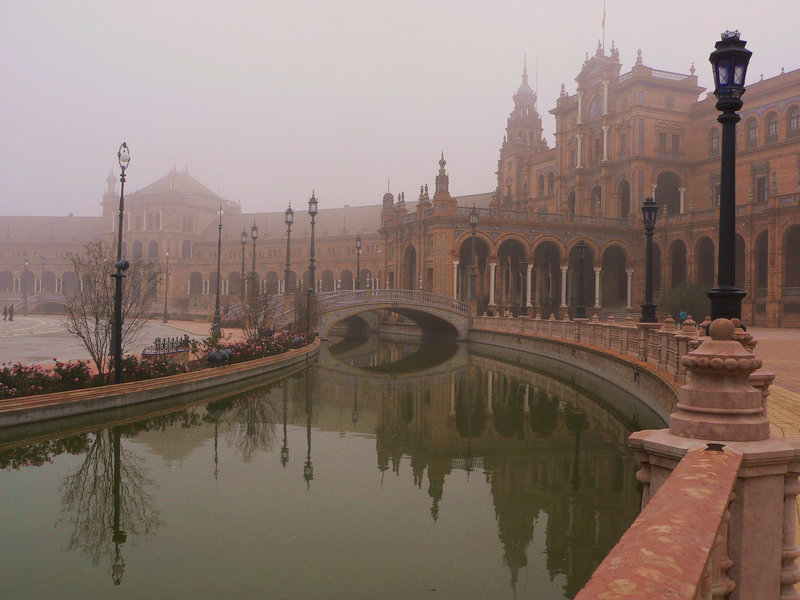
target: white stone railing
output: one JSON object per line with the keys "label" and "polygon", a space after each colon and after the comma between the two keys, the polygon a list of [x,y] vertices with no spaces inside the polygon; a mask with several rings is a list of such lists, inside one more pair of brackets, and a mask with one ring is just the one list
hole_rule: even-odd
{"label": "white stone railing", "polygon": [[465,316],[469,314],[469,303],[452,298],[418,290],[396,289],[382,289],[378,290],[364,289],[333,293],[319,299],[319,311],[322,313],[342,307],[361,304],[413,304],[422,306],[439,308]]}
{"label": "white stone railing", "polygon": [[603,323],[596,316],[589,320],[565,320],[520,317],[514,318],[488,317],[473,317],[471,328],[513,333],[545,336],[570,342],[585,343],[611,353],[646,362],[660,370],[671,374],[676,382],[686,382],[686,369],[681,364],[681,357],[699,346],[704,338],[693,319],[686,319],[683,328],[677,328],[670,317],[660,324],[637,324],[629,316],[624,322],[617,322],[613,316]]}

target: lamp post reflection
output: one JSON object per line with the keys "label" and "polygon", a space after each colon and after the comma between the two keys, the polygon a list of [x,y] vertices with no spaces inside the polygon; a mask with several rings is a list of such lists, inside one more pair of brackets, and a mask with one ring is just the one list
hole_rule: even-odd
{"label": "lamp post reflection", "polygon": [[118,428],[112,428],[113,455],[113,509],[112,540],[114,544],[114,558],[112,568],[112,578],[115,585],[120,585],[122,576],[124,572],[125,564],[120,552],[120,548],[126,541],[127,535],[121,527],[121,512],[120,508],[121,500],[120,496],[121,476],[120,445],[120,432]]}
{"label": "lamp post reflection", "polygon": [[359,420],[358,397],[358,379],[356,376],[354,386],[354,402],[352,414],[352,419],[353,427],[355,428]]}
{"label": "lamp post reflection", "polygon": [[284,469],[285,469],[289,459],[289,450],[287,442],[287,423],[288,401],[288,388],[290,380],[287,378],[283,383],[283,441],[280,453],[280,462]]}
{"label": "lamp post reflection", "polygon": [[310,483],[313,478],[313,467],[311,459],[311,433],[312,407],[310,391],[310,377],[308,369],[305,375],[305,402],[306,422],[307,444],[307,454],[303,472],[303,477],[306,483],[308,489],[310,489]]}

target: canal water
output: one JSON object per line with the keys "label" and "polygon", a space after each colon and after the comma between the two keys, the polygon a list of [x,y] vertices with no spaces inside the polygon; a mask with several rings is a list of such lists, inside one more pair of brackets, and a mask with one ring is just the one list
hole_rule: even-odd
{"label": "canal water", "polygon": [[115,413],[112,421],[87,427],[73,421],[65,431],[33,434],[26,440],[0,430],[0,599],[194,598],[359,599],[572,598],[640,511],[633,456],[624,441],[637,424],[614,408],[614,398],[596,398],[563,373],[549,374],[500,361],[456,343],[438,344],[369,338],[326,341],[316,365],[275,382],[229,396],[142,414]]}

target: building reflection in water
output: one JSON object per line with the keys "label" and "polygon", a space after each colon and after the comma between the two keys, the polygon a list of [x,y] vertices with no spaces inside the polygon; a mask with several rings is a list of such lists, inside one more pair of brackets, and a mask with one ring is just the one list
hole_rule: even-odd
{"label": "building reflection in water", "polygon": [[[432,519],[439,519],[447,478],[457,469],[469,473],[480,468],[490,486],[504,562],[510,572],[510,585],[515,588],[537,525],[543,526],[547,568],[551,579],[559,575],[565,578],[564,594],[572,598],[639,512],[640,500],[633,458],[625,444],[634,424],[621,422],[596,400],[553,377],[477,355],[464,355],[462,364],[451,370],[453,357],[447,354],[448,369],[439,370],[429,356],[428,369],[402,374],[395,368],[409,352],[406,344],[388,344],[377,357],[356,356],[352,350],[345,363],[322,359],[318,374],[321,396],[334,403],[343,402],[360,386],[361,416],[375,411],[377,466],[382,478],[389,469],[398,477],[405,460],[410,465],[413,484],[421,489],[427,484]],[[356,377],[351,367],[366,363],[371,377]]]}

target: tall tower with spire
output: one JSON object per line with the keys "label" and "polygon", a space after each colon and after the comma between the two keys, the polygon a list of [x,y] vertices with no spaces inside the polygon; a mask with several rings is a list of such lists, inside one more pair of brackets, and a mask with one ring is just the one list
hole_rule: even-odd
{"label": "tall tower with spire", "polygon": [[530,86],[528,80],[527,59],[524,60],[521,85],[513,96],[514,108],[507,120],[506,132],[501,149],[498,165],[498,189],[497,200],[502,208],[523,208],[525,201],[531,197],[529,164],[539,155],[549,150],[547,143],[543,138],[542,121],[536,107],[537,99],[536,93]]}

